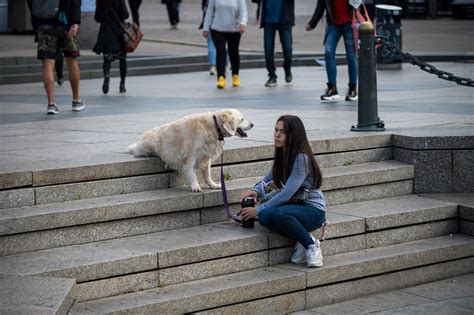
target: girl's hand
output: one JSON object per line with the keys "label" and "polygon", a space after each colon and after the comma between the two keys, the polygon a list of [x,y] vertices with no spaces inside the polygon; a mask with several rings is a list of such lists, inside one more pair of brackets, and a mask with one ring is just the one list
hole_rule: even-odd
{"label": "girl's hand", "polygon": [[255,207],[246,207],[241,209],[241,215],[244,220],[248,220],[257,216],[257,212]]}
{"label": "girl's hand", "polygon": [[308,24],[306,25],[305,26],[305,31],[311,31],[314,29]]}
{"label": "girl's hand", "polygon": [[209,32],[205,31],[203,31],[202,36],[207,39],[209,35]]}
{"label": "girl's hand", "polygon": [[247,190],[243,192],[242,192],[241,196],[241,200],[242,200],[248,197],[253,197],[254,201],[257,202],[258,194],[256,191]]}
{"label": "girl's hand", "polygon": [[244,24],[240,24],[239,27],[239,33],[242,34],[246,31],[246,26]]}
{"label": "girl's hand", "polygon": [[77,24],[73,24],[70,29],[68,33],[68,36],[71,37],[75,37],[77,34],[79,29],[79,25]]}

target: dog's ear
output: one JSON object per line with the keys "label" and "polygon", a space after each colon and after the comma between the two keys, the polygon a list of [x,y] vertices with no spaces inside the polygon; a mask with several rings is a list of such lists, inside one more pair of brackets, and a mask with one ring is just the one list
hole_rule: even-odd
{"label": "dog's ear", "polygon": [[217,116],[218,118],[222,128],[227,135],[230,136],[234,135],[238,127],[238,123],[234,114],[231,110],[223,110],[219,112]]}

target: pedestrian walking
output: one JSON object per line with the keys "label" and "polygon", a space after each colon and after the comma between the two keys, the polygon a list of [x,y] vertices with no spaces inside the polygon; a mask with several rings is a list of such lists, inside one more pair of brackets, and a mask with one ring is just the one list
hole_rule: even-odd
{"label": "pedestrian walking", "polygon": [[203,29],[203,37],[208,38],[210,33],[216,47],[217,79],[217,88],[221,89],[225,88],[226,82],[225,78],[226,66],[226,53],[228,53],[232,70],[232,85],[236,87],[240,86],[240,78],[239,76],[240,62],[239,48],[241,36],[246,30],[247,20],[247,9],[245,0],[209,0],[209,2],[205,17]]}
{"label": "pedestrian walking", "polygon": [[119,59],[120,81],[119,90],[121,94],[126,92],[125,82],[127,71],[127,54],[125,50],[123,39],[124,31],[122,24],[124,20],[128,18],[129,14],[124,0],[98,0],[95,13],[95,19],[100,25],[96,43],[93,48],[94,53],[103,54],[103,73],[104,79],[102,87],[103,94],[109,93],[110,72],[112,62]]}
{"label": "pedestrian walking", "polygon": [[358,99],[357,92],[358,64],[357,55],[354,47],[354,35],[351,20],[353,9],[348,0],[318,0],[316,8],[311,19],[305,27],[305,31],[310,31],[315,28],[325,12],[327,21],[324,38],[325,56],[325,64],[328,82],[327,87],[323,95],[321,95],[321,100],[326,101],[335,100],[339,98],[337,87],[337,72],[335,56],[337,44],[342,35],[343,36],[348,66],[349,80],[346,96],[346,101],[354,101]]}
{"label": "pedestrian walking", "polygon": [[290,83],[293,79],[291,70],[292,60],[292,47],[293,43],[292,36],[292,29],[295,24],[295,9],[294,0],[261,0],[262,8],[260,22],[260,26],[264,31],[264,49],[266,66],[269,78],[265,84],[266,87],[273,87],[277,85],[277,78],[274,58],[275,42],[275,38],[276,32],[278,32],[283,52],[284,61],[283,66],[285,74],[285,82]]}
{"label": "pedestrian walking", "polygon": [[37,58],[42,60],[43,80],[48,102],[47,109],[47,114],[52,115],[59,113],[59,108],[56,103],[54,89],[54,69],[56,61],[61,53],[64,54],[68,66],[69,76],[72,92],[72,111],[81,111],[85,108],[85,104],[80,97],[80,71],[77,59],[80,55],[77,37],[81,20],[81,0],[61,0],[57,3],[45,0],[26,0],[31,12],[32,27],[38,33],[38,41]]}
{"label": "pedestrian walking", "polygon": [[176,30],[178,29],[178,25],[180,21],[180,11],[179,13],[180,8],[181,0],[161,0],[161,4],[166,4],[169,20],[171,26],[170,27],[171,30]]}
{"label": "pedestrian walking", "polygon": [[133,21],[135,23],[138,25],[140,25],[139,12],[139,8],[142,2],[142,0],[128,0],[129,5]]}

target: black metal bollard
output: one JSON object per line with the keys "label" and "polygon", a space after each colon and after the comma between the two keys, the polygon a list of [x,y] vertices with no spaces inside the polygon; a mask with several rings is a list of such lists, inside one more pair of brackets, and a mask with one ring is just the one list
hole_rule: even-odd
{"label": "black metal bollard", "polygon": [[359,28],[360,47],[358,52],[359,72],[358,103],[358,122],[357,126],[352,126],[351,131],[385,131],[384,124],[378,116],[377,92],[376,69],[376,63],[374,27],[371,22],[362,22]]}

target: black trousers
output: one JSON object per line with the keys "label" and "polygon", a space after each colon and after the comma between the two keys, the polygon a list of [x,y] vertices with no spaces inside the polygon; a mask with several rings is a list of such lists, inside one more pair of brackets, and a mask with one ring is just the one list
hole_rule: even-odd
{"label": "black trousers", "polygon": [[139,18],[139,8],[142,2],[142,0],[129,0],[129,4],[133,20],[137,25],[140,25]]}
{"label": "black trousers", "polygon": [[167,0],[166,4],[169,20],[171,25],[175,25],[179,23],[180,22],[179,15],[179,7],[180,3],[176,0]]}
{"label": "black trousers", "polygon": [[[239,47],[241,36],[240,32],[222,32],[211,30],[211,34],[214,44],[216,48],[216,57],[217,75],[218,77],[223,76],[225,77],[226,53],[228,53],[232,69],[232,74],[239,75],[240,62]],[[226,43],[227,45],[227,51],[226,48]]]}

